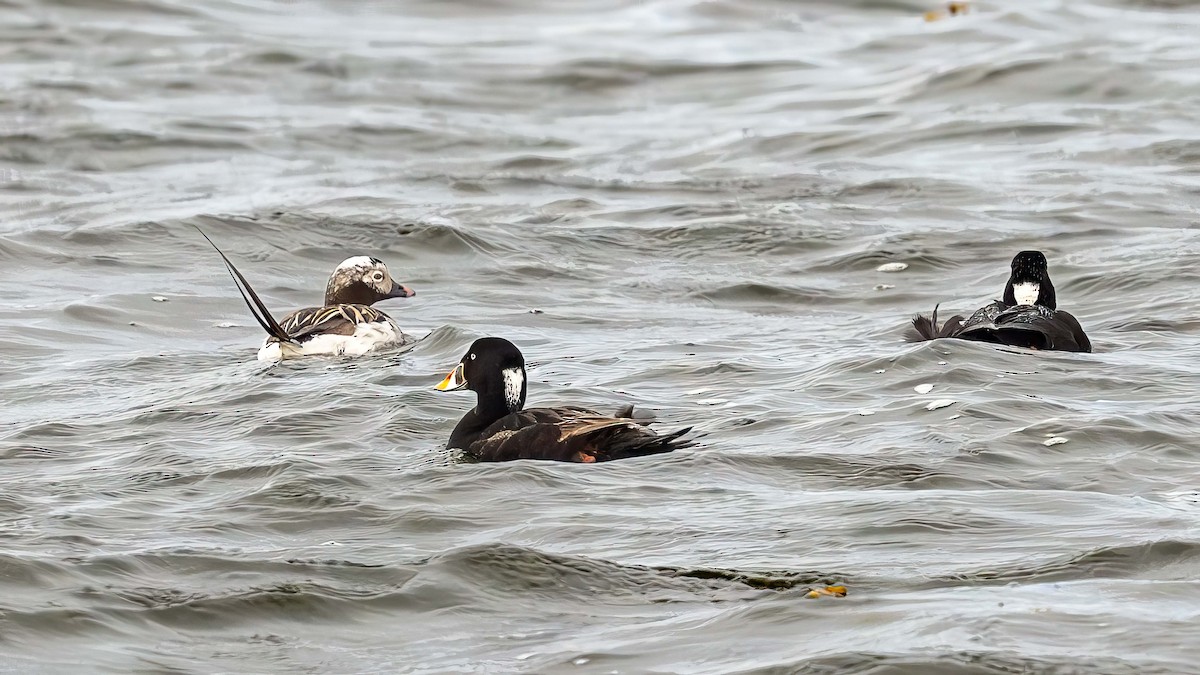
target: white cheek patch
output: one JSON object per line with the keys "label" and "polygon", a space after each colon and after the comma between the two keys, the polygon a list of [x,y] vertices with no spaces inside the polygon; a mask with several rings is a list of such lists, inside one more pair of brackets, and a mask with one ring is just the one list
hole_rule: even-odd
{"label": "white cheek patch", "polygon": [[1023,282],[1014,285],[1013,289],[1016,303],[1019,305],[1036,305],[1040,292],[1040,284],[1033,282]]}
{"label": "white cheek patch", "polygon": [[524,388],[525,380],[524,374],[520,368],[508,368],[502,370],[502,376],[504,384],[504,396],[510,410],[517,410],[521,405],[521,395]]}

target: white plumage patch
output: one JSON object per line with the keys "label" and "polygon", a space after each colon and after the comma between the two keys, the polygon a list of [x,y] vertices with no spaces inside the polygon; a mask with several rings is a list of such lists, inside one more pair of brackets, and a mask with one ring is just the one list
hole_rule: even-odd
{"label": "white plumage patch", "polygon": [[309,355],[336,355],[359,356],[381,347],[404,342],[405,336],[394,321],[356,323],[354,335],[326,334],[317,335],[299,345],[283,344],[276,341],[267,341],[257,354],[260,361],[272,361]]}
{"label": "white plumage patch", "polygon": [[1022,282],[1013,285],[1015,300],[1018,305],[1036,305],[1040,291],[1040,284],[1035,282]]}
{"label": "white plumage patch", "polygon": [[336,269],[340,270],[356,268],[370,268],[375,266],[375,264],[370,256],[355,256],[346,259],[339,264]]}
{"label": "white plumage patch", "polygon": [[521,404],[521,394],[524,387],[525,380],[525,376],[521,368],[506,368],[501,371],[504,384],[504,396],[510,410],[517,410]]}

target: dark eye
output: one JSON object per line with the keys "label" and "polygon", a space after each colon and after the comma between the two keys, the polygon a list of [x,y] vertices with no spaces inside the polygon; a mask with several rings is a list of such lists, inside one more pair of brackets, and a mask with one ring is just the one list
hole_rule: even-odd
{"label": "dark eye", "polygon": [[376,281],[382,281],[384,277],[383,276],[382,272],[378,272],[374,273],[373,278]]}

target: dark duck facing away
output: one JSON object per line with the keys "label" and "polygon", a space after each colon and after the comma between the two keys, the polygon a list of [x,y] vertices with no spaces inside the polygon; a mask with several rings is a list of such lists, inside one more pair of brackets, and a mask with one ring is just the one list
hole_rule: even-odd
{"label": "dark duck facing away", "polygon": [[531,459],[586,463],[608,461],[670,452],[692,444],[681,438],[690,431],[689,427],[662,436],[647,428],[644,421],[634,419],[631,406],[627,406],[612,417],[582,408],[566,406],[524,409],[526,394],[526,373],[523,355],[512,343],[501,338],[489,337],[476,340],[458,364],[435,389],[442,391],[469,389],[477,394],[476,407],[465,414],[454,429],[446,448],[459,449],[478,461],[500,461]]}
{"label": "dark duck facing away", "polygon": [[1091,343],[1076,318],[1066,311],[1058,310],[1055,290],[1048,273],[1047,258],[1039,251],[1022,251],[1014,257],[1002,300],[995,300],[976,311],[965,321],[961,315],[952,317],[939,327],[936,306],[931,317],[916,316],[905,338],[913,342],[945,338],[957,338],[1025,348],[1079,352],[1092,352]]}
{"label": "dark duck facing away", "polygon": [[402,332],[398,324],[385,313],[370,306],[376,302],[391,298],[406,298],[415,295],[414,291],[393,281],[387,268],[381,260],[366,255],[347,258],[335,268],[327,283],[323,306],[299,309],[277,321],[241,273],[207,235],[201,233],[222,258],[255,319],[268,335],[258,353],[258,359],[272,361],[308,355],[336,355],[359,356],[383,347],[409,344],[415,340]]}

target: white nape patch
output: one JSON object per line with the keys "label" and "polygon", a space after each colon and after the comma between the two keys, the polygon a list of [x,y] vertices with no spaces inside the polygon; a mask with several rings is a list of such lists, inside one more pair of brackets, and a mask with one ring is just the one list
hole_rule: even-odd
{"label": "white nape patch", "polygon": [[1014,294],[1017,305],[1036,305],[1040,291],[1040,284],[1035,282],[1023,282],[1014,284]]}
{"label": "white nape patch", "polygon": [[336,269],[370,268],[376,265],[369,256],[355,256],[346,259],[339,264]]}
{"label": "white nape patch", "polygon": [[514,410],[521,405],[521,395],[525,381],[525,376],[521,368],[506,368],[501,371],[504,384],[504,395],[507,403],[510,409]]}
{"label": "white nape patch", "polygon": [[370,322],[356,324],[354,335],[325,334],[317,335],[298,346],[271,341],[266,341],[257,356],[260,361],[277,361],[283,359],[311,355],[332,355],[361,356],[376,349],[396,344],[403,344],[408,338],[393,320],[382,322]]}

